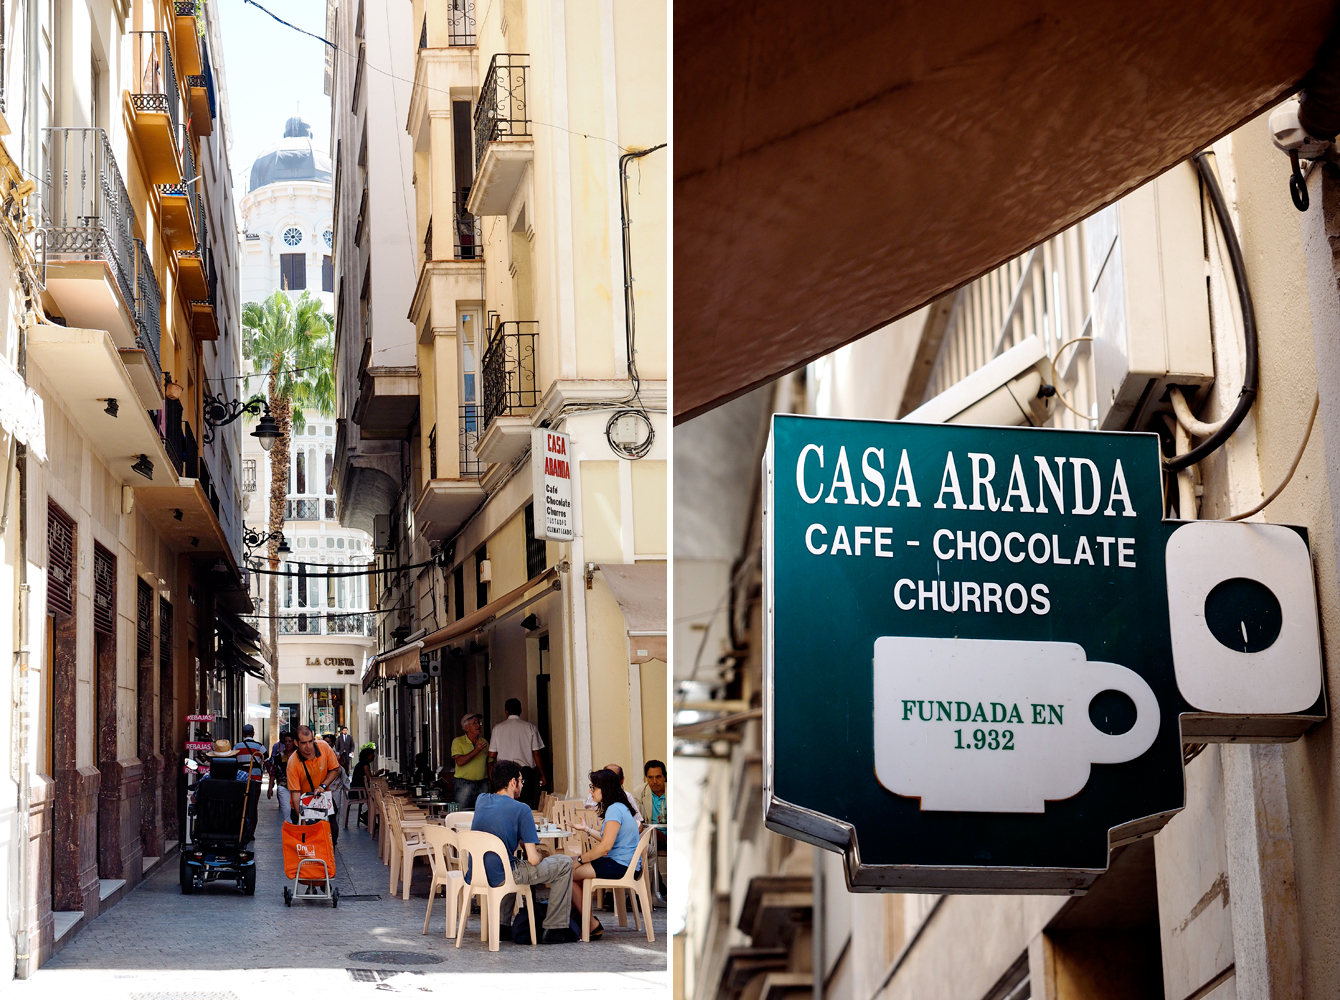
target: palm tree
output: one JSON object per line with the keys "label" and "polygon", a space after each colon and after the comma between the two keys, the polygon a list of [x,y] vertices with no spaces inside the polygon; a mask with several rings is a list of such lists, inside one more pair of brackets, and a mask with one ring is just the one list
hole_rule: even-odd
{"label": "palm tree", "polygon": [[[335,410],[332,333],[333,317],[323,311],[320,301],[304,291],[296,301],[279,289],[262,303],[248,302],[242,307],[243,355],[252,361],[256,373],[247,380],[249,391],[252,377],[266,380],[269,411],[282,433],[270,450],[269,563],[272,571],[278,568],[278,534],[282,531],[289,480],[289,430],[301,431],[305,427],[304,408],[311,408],[328,417]],[[267,676],[271,706],[269,731],[272,739],[278,731],[279,719],[277,636],[278,576],[270,575],[268,588],[269,636],[272,659]]]}

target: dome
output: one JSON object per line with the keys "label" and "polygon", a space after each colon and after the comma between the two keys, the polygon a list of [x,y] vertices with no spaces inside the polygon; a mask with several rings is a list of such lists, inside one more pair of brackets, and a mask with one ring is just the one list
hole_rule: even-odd
{"label": "dome", "polygon": [[288,119],[285,126],[284,138],[261,153],[253,162],[248,189],[249,193],[269,184],[291,181],[310,181],[331,183],[332,174],[329,156],[313,147],[311,126],[303,119],[297,116]]}

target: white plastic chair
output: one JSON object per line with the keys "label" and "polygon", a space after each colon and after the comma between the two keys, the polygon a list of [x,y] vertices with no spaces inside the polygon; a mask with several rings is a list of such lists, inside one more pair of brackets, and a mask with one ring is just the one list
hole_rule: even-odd
{"label": "white plastic chair", "polygon": [[457,847],[457,835],[454,831],[442,826],[430,825],[423,828],[423,837],[431,847],[429,858],[433,872],[423,930],[423,934],[427,934],[438,887],[443,887],[445,906],[445,938],[455,937],[460,899],[466,888],[463,872],[455,869],[453,853]]}
{"label": "white plastic chair", "polygon": [[[655,942],[651,919],[651,899],[648,881],[649,862],[642,864],[640,873],[637,866],[647,853],[648,842],[655,829],[648,827],[641,835],[634,855],[623,876],[618,879],[588,879],[583,881],[583,914],[582,941],[589,942],[592,899],[593,891],[608,888],[614,890],[617,910],[625,889],[630,891],[636,907],[640,906],[648,942]],[[638,916],[635,911],[633,915],[635,928]]]}
{"label": "white plastic chair", "polygon": [[[462,830],[457,833],[458,848],[469,856],[470,874],[462,902],[456,939],[456,948],[460,947],[470,912],[470,901],[480,895],[481,940],[488,940],[488,951],[498,951],[501,901],[509,894],[516,893],[516,906],[525,906],[529,921],[532,946],[537,943],[533,903],[530,885],[515,883],[505,844],[496,836],[487,832]],[[504,881],[499,887],[490,886],[484,864],[485,855],[492,853],[499,858],[504,872]]]}

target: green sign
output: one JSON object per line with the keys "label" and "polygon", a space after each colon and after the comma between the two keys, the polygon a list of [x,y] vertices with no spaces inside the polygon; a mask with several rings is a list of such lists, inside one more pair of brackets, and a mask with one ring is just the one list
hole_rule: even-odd
{"label": "green sign", "polygon": [[1000,892],[1082,891],[1106,866],[1111,846],[1157,831],[1183,804],[1182,741],[1294,737],[1324,714],[1316,605],[1304,531],[1279,525],[1164,521],[1158,437],[1154,435],[856,421],[777,415],[764,464],[767,647],[765,812],[769,828],[844,853],[852,888]]}

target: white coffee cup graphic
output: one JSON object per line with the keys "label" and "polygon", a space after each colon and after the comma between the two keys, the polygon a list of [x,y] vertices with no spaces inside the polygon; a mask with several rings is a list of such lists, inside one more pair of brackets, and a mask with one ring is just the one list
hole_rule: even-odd
{"label": "white coffee cup graphic", "polygon": [[[1129,762],[1149,750],[1160,728],[1160,709],[1152,689],[1137,673],[1116,663],[1089,661],[1081,645],[1063,642],[959,639],[885,636],[874,643],[874,743],[876,776],[882,785],[896,794],[919,798],[922,811],[1042,813],[1048,800],[1063,800],[1080,792],[1089,780],[1091,764]],[[1117,736],[1102,732],[1090,720],[1089,706],[1096,694],[1119,691],[1135,703],[1135,725]]]}

